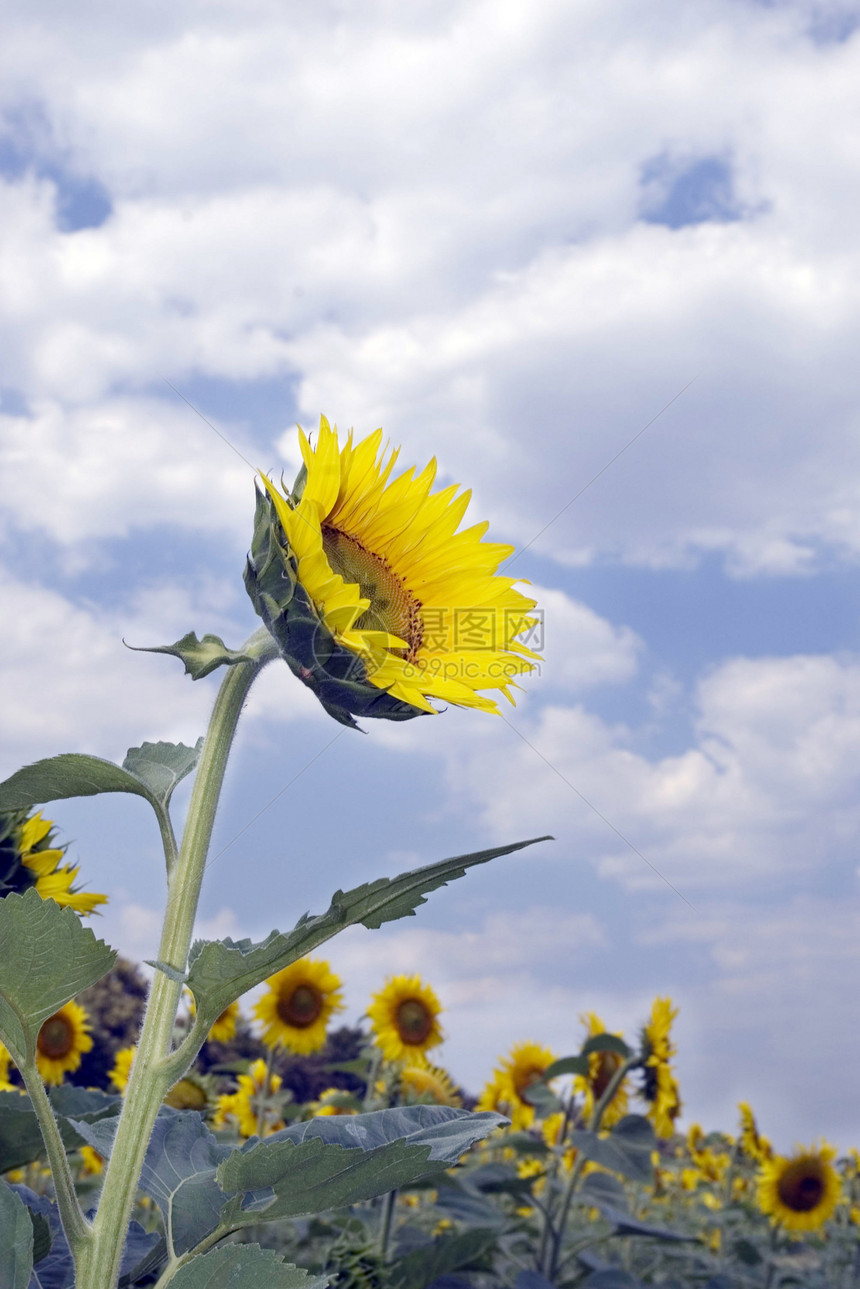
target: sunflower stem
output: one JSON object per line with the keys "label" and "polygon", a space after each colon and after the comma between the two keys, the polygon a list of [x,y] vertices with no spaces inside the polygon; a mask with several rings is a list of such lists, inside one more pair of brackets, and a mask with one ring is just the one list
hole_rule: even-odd
{"label": "sunflower stem", "polygon": [[[583,1154],[579,1153],[570,1174],[560,1206],[557,1225],[551,1236],[548,1263],[543,1272],[550,1281],[555,1282],[558,1269],[564,1233],[576,1189],[587,1161]],[[589,1131],[596,1134],[599,1130],[603,1116],[627,1074],[642,1062],[638,1054],[629,1058],[618,1067],[594,1108],[589,1125]]]}
{"label": "sunflower stem", "polygon": [[[92,1229],[92,1238],[81,1248],[77,1260],[77,1283],[89,1289],[115,1289],[127,1232],[144,1157],[159,1108],[174,1079],[175,1066],[165,1060],[169,1052],[182,983],[162,971],[156,971],[97,1212]],[[241,649],[254,660],[231,665],[221,685],[210,720],[194,783],[180,850],[168,880],[167,904],[158,956],[159,961],[179,972],[185,972],[208,850],[228,756],[241,711],[253,682],[266,663],[278,655],[276,645],[265,628],[258,629]]]}
{"label": "sunflower stem", "polygon": [[381,1218],[381,1222],[378,1251],[380,1257],[383,1261],[387,1261],[387,1254],[391,1231],[394,1211],[397,1194],[397,1189],[389,1191],[384,1197]]}
{"label": "sunflower stem", "polygon": [[19,1068],[34,1111],[38,1120],[48,1156],[60,1218],[71,1249],[74,1255],[92,1239],[92,1230],[79,1205],[65,1147],[61,1138],[57,1121],[35,1062],[23,1061]]}

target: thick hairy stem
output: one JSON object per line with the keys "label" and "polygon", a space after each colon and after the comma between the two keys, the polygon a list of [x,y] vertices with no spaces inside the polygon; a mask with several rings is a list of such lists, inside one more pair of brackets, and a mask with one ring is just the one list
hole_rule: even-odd
{"label": "thick hairy stem", "polygon": [[[115,1289],[125,1240],[143,1161],[158,1110],[177,1074],[164,1062],[169,1050],[182,984],[161,970],[156,972],[104,1183],[101,1200],[92,1228],[92,1238],[81,1250],[77,1260],[78,1284],[89,1289]],[[229,668],[217,696],[196,775],[180,850],[169,876],[167,906],[157,960],[180,973],[185,971],[210,840],[228,756],[239,717],[251,685],[262,667],[277,654],[276,647],[264,628],[259,630],[242,648],[255,659]]]}

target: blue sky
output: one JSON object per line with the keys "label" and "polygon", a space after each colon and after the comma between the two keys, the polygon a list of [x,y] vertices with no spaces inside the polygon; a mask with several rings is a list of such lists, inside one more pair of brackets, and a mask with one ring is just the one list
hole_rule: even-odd
{"label": "blue sky", "polygon": [[[355,1018],[389,971],[421,971],[446,1004],[446,1064],[476,1091],[498,1054],[522,1037],[575,1051],[584,1010],[633,1033],[658,993],[674,997],[685,1120],[732,1129],[739,1097],[753,1101],[765,1132],[782,1145],[825,1134],[844,1147],[860,1142],[855,1090],[858,962],[860,415],[855,366],[860,330],[857,134],[860,46],[853,3],[584,3],[333,4],[150,4],[128,13],[88,0],[86,20],[39,0],[11,21],[0,57],[0,274],[0,576],[8,637],[0,656],[0,773],[61,750],[87,750],[117,759],[142,739],[195,739],[204,727],[216,680],[191,685],[177,662],[124,649],[214,630],[236,645],[255,625],[240,578],[254,514],[252,471],[169,386],[174,386],[254,464],[291,475],[298,462],[295,422],[312,431],[321,413],[361,434],[382,426],[410,464],[437,457],[440,480],[473,488],[471,515],[522,550],[511,569],[531,581],[546,618],[546,661],[505,721],[452,709],[435,718],[341,733],[283,667],[264,672],[240,729],[201,909],[202,933],[260,936],[325,903],[334,888],[491,844],[551,832],[557,840],[499,861],[433,897],[417,918],[377,932],[353,931],[330,947]],[[153,955],[161,905],[157,832],[138,801],[65,802],[52,810],[90,886],[112,896],[99,930],[135,958]]]}

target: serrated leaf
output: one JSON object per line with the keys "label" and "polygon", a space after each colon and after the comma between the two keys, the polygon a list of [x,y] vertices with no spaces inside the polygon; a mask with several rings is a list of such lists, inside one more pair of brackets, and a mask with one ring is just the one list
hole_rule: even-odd
{"label": "serrated leaf", "polygon": [[198,941],[192,946],[187,984],[194,994],[198,1009],[207,1021],[213,1021],[235,999],[279,970],[307,954],[347,926],[358,924],[374,929],[386,922],[413,915],[429,893],[464,875],[467,869],[550,838],[541,837],[452,858],[402,874],[394,879],[384,878],[346,892],[337,890],[327,911],[320,915],[304,917],[290,933],[273,931],[267,939],[256,944],[248,940]]}
{"label": "serrated leaf", "polygon": [[619,1036],[611,1034],[601,1034],[590,1037],[582,1047],[581,1055],[586,1057],[593,1052],[602,1052],[609,1051],[617,1054],[626,1060],[631,1054],[632,1049]]}
{"label": "serrated leaf", "polygon": [[4,1182],[0,1181],[0,1252],[0,1289],[28,1289],[33,1263],[34,1226],[26,1207],[19,1196]]}
{"label": "serrated leaf", "polygon": [[305,1270],[285,1262],[274,1252],[251,1244],[222,1246],[194,1258],[177,1272],[170,1282],[172,1289],[324,1289],[329,1284],[326,1277],[312,1276]]}
{"label": "serrated leaf", "polygon": [[208,632],[199,640],[195,632],[190,632],[172,645],[149,647],[126,646],[137,651],[166,654],[179,658],[184,664],[185,672],[195,680],[203,678],[222,665],[234,665],[255,660],[249,656],[239,651],[229,649],[217,635]]}
{"label": "serrated leaf", "polygon": [[389,1271],[391,1282],[395,1289],[424,1289],[439,1278],[467,1266],[495,1246],[498,1238],[498,1231],[479,1228],[456,1234],[436,1238],[431,1245],[418,1248],[393,1263]]}
{"label": "serrated leaf", "polygon": [[0,811],[29,809],[34,805],[67,798],[114,792],[125,792],[141,796],[155,804],[147,785],[135,775],[107,760],[86,754],[67,753],[38,761],[17,771],[0,785]]}
{"label": "serrated leaf", "polygon": [[43,900],[32,887],[23,895],[11,894],[0,901],[0,1040],[21,1056],[34,1052],[39,1027],[78,993],[102,978],[114,963],[117,954],[86,928],[71,907],[61,908],[52,900]]}
{"label": "serrated leaf", "polygon": [[[416,1106],[354,1116],[319,1118],[292,1125],[261,1142],[253,1139],[234,1152],[218,1167],[217,1178],[225,1192],[238,1196],[228,1211],[231,1224],[310,1214],[360,1202],[413,1183],[429,1175],[444,1172],[471,1145],[504,1121],[493,1113],[476,1114],[447,1107]],[[243,1193],[273,1190],[273,1198],[266,1205],[240,1206]]]}
{"label": "serrated leaf", "polygon": [[145,960],[146,965],[150,965],[154,969],[160,971],[175,983],[184,984],[187,979],[187,973],[159,960]]}
{"label": "serrated leaf", "polygon": [[653,1181],[653,1167],[651,1156],[656,1144],[653,1129],[647,1119],[638,1115],[626,1115],[616,1124],[608,1136],[603,1137],[589,1131],[577,1130],[570,1133],[570,1141],[585,1157],[625,1177],[648,1184]]}
{"label": "serrated leaf", "polygon": [[202,736],[193,748],[181,744],[144,742],[141,746],[129,749],[121,767],[146,785],[153,797],[166,809],[175,788],[197,765],[204,741]]}

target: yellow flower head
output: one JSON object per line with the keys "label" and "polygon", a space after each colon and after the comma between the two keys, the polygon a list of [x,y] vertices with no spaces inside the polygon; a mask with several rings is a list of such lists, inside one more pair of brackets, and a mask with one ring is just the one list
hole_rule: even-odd
{"label": "yellow flower head", "polygon": [[835,1149],[823,1142],[819,1149],[798,1147],[792,1158],[774,1156],[762,1164],[758,1177],[758,1204],[761,1211],[790,1232],[808,1232],[820,1228],[833,1214],[841,1196],[841,1181],[832,1161],[836,1155]]}
{"label": "yellow flower head", "polygon": [[342,446],[337,433],[322,416],[315,446],[299,429],[304,468],[292,493],[282,493],[264,476],[265,494],[258,503],[254,542],[245,577],[250,596],[294,673],[313,689],[331,715],[351,726],[353,714],[400,719],[435,711],[431,699],[496,713],[498,705],[479,691],[499,691],[513,703],[510,691],[520,676],[532,670],[538,655],[517,638],[535,628],[534,602],[515,589],[516,581],[496,571],[514,548],[484,541],[486,522],[458,532],[471,493],[458,494],[458,484],[434,493],[435,460],[417,475],[413,467],[392,478],[399,451],[383,452],[381,429],[355,443],[351,431]]}
{"label": "yellow flower head", "polygon": [[309,1054],[324,1047],[328,1022],[334,1012],[343,1009],[341,981],[331,970],[328,962],[305,958],[289,965],[268,980],[269,991],[255,1004],[254,1014],[264,1027],[263,1040],[269,1047],[282,1046],[296,1054]]}
{"label": "yellow flower head", "polygon": [[80,1149],[82,1159],[83,1175],[98,1175],[102,1173],[104,1168],[104,1159],[95,1149],[85,1144]]}
{"label": "yellow flower head", "polygon": [[740,1144],[745,1154],[759,1163],[763,1163],[771,1157],[773,1152],[771,1145],[767,1138],[759,1133],[753,1112],[748,1103],[740,1102],[738,1108],[740,1112],[741,1126]]}
{"label": "yellow flower head", "polygon": [[[589,1071],[587,1076],[576,1075],[573,1090],[584,1097],[586,1121],[590,1121],[596,1105],[625,1060],[620,1054],[611,1051],[591,1052],[588,1057]],[[610,1128],[628,1113],[628,1092],[625,1079],[618,1088],[603,1114],[602,1127]],[[592,1011],[580,1017],[586,1027],[586,1039],[608,1032],[601,1018]],[[620,1039],[624,1035],[616,1034]]]}
{"label": "yellow flower head", "polygon": [[354,1095],[342,1089],[334,1088],[328,1088],[322,1092],[318,1100],[312,1103],[310,1108],[313,1116],[336,1116],[353,1115],[357,1113],[356,1100]]}
{"label": "yellow flower head", "polygon": [[72,1000],[42,1024],[37,1037],[36,1050],[36,1065],[46,1084],[62,1084],[66,1072],[71,1073],[79,1068],[83,1054],[91,1050],[93,1046],[88,1016],[82,1007]]}
{"label": "yellow flower head", "polygon": [[267,1071],[266,1061],[259,1059],[251,1065],[248,1074],[238,1076],[239,1088],[235,1093],[219,1096],[213,1122],[216,1127],[235,1123],[242,1137],[249,1137],[257,1134],[262,1107],[262,1136],[269,1135],[283,1127],[283,1120],[278,1117],[269,1104],[269,1098],[277,1094],[283,1083],[279,1075]]}
{"label": "yellow flower head", "polygon": [[0,1091],[9,1091],[14,1090],[14,1085],[8,1080],[11,1057],[4,1045],[0,1042]]}
{"label": "yellow flower head", "polygon": [[462,1106],[462,1101],[450,1076],[442,1067],[427,1065],[408,1065],[400,1071],[399,1078],[400,1095],[407,1103],[424,1102],[458,1108]]}
{"label": "yellow flower head", "polygon": [[419,975],[407,976],[399,975],[388,980],[382,990],[374,994],[367,1013],[371,1021],[376,1044],[381,1048],[386,1059],[392,1061],[406,1061],[412,1064],[421,1063],[427,1051],[441,1043],[444,1037],[438,1019],[442,1009],[437,997],[431,987],[422,983]]}
{"label": "yellow flower head", "polygon": [[238,1000],[231,1003],[218,1017],[211,1028],[208,1037],[208,1041],[227,1043],[235,1037],[237,1021],[239,1016],[239,1004]]}
{"label": "yellow flower head", "polygon": [[677,1014],[669,998],[656,998],[653,1003],[651,1018],[643,1029],[641,1050],[643,1083],[639,1093],[649,1104],[647,1114],[659,1136],[667,1139],[673,1135],[675,1122],[681,1111],[681,1101],[677,1082],[671,1069],[670,1062],[676,1051],[670,1039],[671,1024]]}
{"label": "yellow flower head", "polygon": [[528,1040],[514,1045],[507,1057],[501,1058],[496,1075],[498,1083],[500,1105],[506,1105],[511,1108],[505,1112],[511,1117],[513,1130],[518,1130],[529,1126],[535,1118],[535,1107],[527,1100],[525,1095],[529,1087],[540,1080],[548,1068],[558,1057],[550,1050]]}
{"label": "yellow flower head", "polygon": [[129,1046],[116,1052],[114,1064],[109,1073],[109,1079],[118,1092],[124,1093],[127,1087],[133,1060],[137,1049],[136,1046]]}
{"label": "yellow flower head", "polygon": [[98,905],[108,902],[105,895],[81,892],[74,884],[79,868],[65,863],[65,849],[53,845],[53,822],[42,818],[41,812],[28,816],[23,811],[0,814],[0,897],[13,892],[21,893],[33,885],[42,898],[55,900],[60,906],[69,906],[82,915],[89,915]]}

